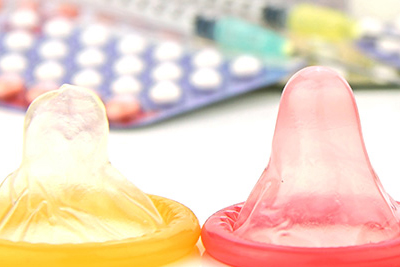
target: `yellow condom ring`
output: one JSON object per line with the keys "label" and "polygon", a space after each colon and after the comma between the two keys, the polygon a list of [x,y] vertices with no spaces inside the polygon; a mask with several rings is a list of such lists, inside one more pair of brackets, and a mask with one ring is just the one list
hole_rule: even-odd
{"label": "yellow condom ring", "polygon": [[2,267],[42,267],[46,266],[69,267],[138,267],[157,266],[169,263],[191,252],[197,241],[200,234],[200,227],[197,219],[190,209],[179,203],[172,200],[157,196],[149,195],[154,204],[167,225],[153,233],[135,238],[130,238],[123,240],[94,243],[68,244],[53,244],[18,242],[14,242],[0,239],[0,261]]}

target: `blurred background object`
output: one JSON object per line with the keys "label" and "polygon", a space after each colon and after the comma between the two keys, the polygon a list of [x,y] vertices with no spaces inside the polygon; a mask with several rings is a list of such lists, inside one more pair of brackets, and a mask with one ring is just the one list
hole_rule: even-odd
{"label": "blurred background object", "polygon": [[160,0],[59,0],[50,2],[38,0],[4,1],[0,14],[0,100],[3,105],[24,109],[38,96],[65,83],[71,83],[92,89],[99,95],[106,105],[111,126],[117,128],[129,128],[147,125],[180,115],[196,109],[262,88],[270,90],[281,87],[287,77],[301,67],[308,65],[325,65],[337,70],[356,88],[376,88],[399,87],[400,49],[400,26],[394,12],[399,6],[387,0],[378,7],[357,1],[325,1],[199,0],[172,0],[167,2]]}

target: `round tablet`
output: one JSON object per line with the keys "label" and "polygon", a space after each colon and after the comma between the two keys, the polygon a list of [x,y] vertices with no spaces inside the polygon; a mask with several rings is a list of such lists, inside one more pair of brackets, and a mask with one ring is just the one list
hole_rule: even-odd
{"label": "round tablet", "polygon": [[17,72],[21,72],[25,71],[28,65],[27,59],[23,56],[21,54],[15,53],[9,53],[11,54],[6,54],[1,57],[0,60],[0,67],[1,71],[6,73],[9,72],[13,72],[11,73]]}
{"label": "round tablet", "polygon": [[26,31],[22,30],[15,30],[17,31],[12,31],[6,34],[3,41],[6,48],[10,50],[17,51],[24,51],[29,49],[33,46],[34,40],[34,39],[33,35]]}
{"label": "round tablet", "polygon": [[65,57],[68,53],[68,48],[64,41],[56,40],[55,39],[53,40],[46,41],[41,44],[39,48],[39,54],[42,58],[47,59],[61,59]]}
{"label": "round tablet", "polygon": [[72,21],[66,18],[61,17],[58,17],[51,19],[44,24],[43,30],[45,34],[46,35],[50,37],[57,38],[65,38],[69,37],[72,33],[74,25],[73,25]]}
{"label": "round tablet", "polygon": [[180,87],[176,84],[170,81],[163,81],[156,83],[149,91],[149,96],[152,101],[157,104],[163,105],[164,104],[172,104],[177,102],[181,99],[182,95],[182,92]]}
{"label": "round tablet", "polygon": [[154,58],[159,61],[163,61],[176,60],[182,57],[183,53],[183,47],[178,43],[170,41],[167,41],[162,43],[155,47],[155,49],[153,53]]}
{"label": "round tablet", "polygon": [[34,70],[34,76],[37,80],[42,81],[57,81],[64,77],[65,73],[65,68],[59,63],[55,61],[47,61],[38,65]]}
{"label": "round tablet", "polygon": [[400,53],[400,40],[394,37],[384,37],[377,40],[376,46],[378,50],[386,54],[396,54]]}
{"label": "round tablet", "polygon": [[234,76],[241,78],[253,77],[254,76],[260,73],[261,69],[262,69],[262,65],[259,59],[253,56],[247,55],[242,55],[244,56],[240,56],[233,60],[233,61],[230,65],[230,70]]}
{"label": "round tablet", "polygon": [[133,54],[139,54],[143,52],[147,47],[147,40],[142,36],[135,34],[124,35],[118,42],[117,47],[118,52],[124,55]]}
{"label": "round tablet", "polygon": [[37,12],[34,9],[30,8],[20,8],[11,14],[9,18],[9,22],[11,27],[22,29],[32,29],[38,26],[39,24],[39,16]]}
{"label": "round tablet", "polygon": [[87,48],[77,54],[76,61],[80,67],[96,67],[104,64],[106,60],[106,56],[104,52],[101,50],[97,48]]}
{"label": "round tablet", "polygon": [[202,91],[212,91],[217,89],[221,87],[222,82],[222,78],[219,72],[214,69],[210,68],[201,68],[192,73],[190,77],[190,82],[192,86]]}
{"label": "round tablet", "polygon": [[57,3],[57,8],[56,13],[61,16],[66,17],[73,18],[78,16],[79,14],[79,8],[76,4],[72,3]]}
{"label": "round tablet", "polygon": [[142,60],[138,57],[134,55],[128,55],[120,58],[115,62],[113,68],[116,74],[121,75],[137,75],[141,73],[144,69],[144,65],[143,60]]}
{"label": "round tablet", "polygon": [[80,39],[83,45],[90,46],[101,46],[105,45],[108,41],[110,37],[109,29],[104,25],[100,24],[94,24],[85,28],[82,32],[80,36]]}
{"label": "round tablet", "polygon": [[91,89],[95,89],[99,86],[100,86],[103,80],[101,75],[99,72],[92,69],[84,69],[75,74],[72,79],[72,83],[75,85],[88,88]]}
{"label": "round tablet", "polygon": [[14,74],[4,74],[0,75],[0,100],[8,100],[14,98],[25,90],[25,84],[24,80],[20,75]]}
{"label": "round tablet", "polygon": [[111,90],[116,94],[120,95],[121,94],[131,94],[135,95],[139,94],[142,89],[142,84],[135,78],[131,76],[122,76],[112,82],[111,86]]}
{"label": "round tablet", "polygon": [[203,67],[215,67],[219,66],[222,62],[222,56],[220,52],[214,49],[204,49],[195,54],[192,61],[193,65],[200,68]]}
{"label": "round tablet", "polygon": [[153,69],[152,73],[152,77],[155,81],[172,80],[178,80],[182,75],[182,68],[178,65],[172,62],[166,62],[158,65]]}
{"label": "round tablet", "polygon": [[134,120],[141,112],[141,104],[136,98],[132,96],[128,96],[124,95],[125,96],[117,96],[107,101],[105,105],[106,109],[107,116],[110,122],[128,122]]}

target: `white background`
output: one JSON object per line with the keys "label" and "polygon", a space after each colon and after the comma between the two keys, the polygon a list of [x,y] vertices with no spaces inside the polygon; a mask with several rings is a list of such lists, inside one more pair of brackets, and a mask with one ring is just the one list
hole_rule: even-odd
{"label": "white background", "polygon": [[[237,98],[146,128],[122,131],[111,131],[109,142],[109,156],[112,163],[137,186],[145,192],[173,199],[182,203],[191,209],[197,216],[201,225],[215,212],[229,205],[245,201],[256,181],[268,162],[272,137],[280,98],[280,92],[265,89]],[[400,200],[400,90],[378,90],[355,91],[360,114],[364,137],[371,161],[385,188],[394,198]],[[23,114],[0,107],[0,180],[17,168],[21,160],[23,121]],[[200,257],[204,250],[199,241],[198,249],[190,256],[170,266],[225,266],[205,256]]]}

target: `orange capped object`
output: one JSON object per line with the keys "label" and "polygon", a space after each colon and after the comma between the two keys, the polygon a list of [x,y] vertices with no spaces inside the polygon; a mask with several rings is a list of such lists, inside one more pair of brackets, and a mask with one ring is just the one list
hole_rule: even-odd
{"label": "orange capped object", "polygon": [[346,266],[369,267],[400,266],[400,223],[399,205],[384,190],[370,163],[363,140],[357,108],[351,89],[345,80],[332,70],[322,67],[310,67],[302,70],[293,76],[287,84],[282,95],[273,141],[270,162],[245,203],[232,206],[218,212],[209,218],[202,231],[202,239],[208,253],[216,259],[234,266],[278,266],[282,267],[297,266],[322,266],[327,267]]}
{"label": "orange capped object", "polygon": [[146,195],[131,183],[110,164],[107,155],[108,124],[104,106],[99,98],[89,90],[67,85],[38,97],[29,107],[25,120],[23,159],[20,167],[3,181],[0,186],[0,258],[2,267],[21,266],[37,267],[42,266],[97,266],[158,266],[175,260],[191,252],[197,241],[200,231],[197,219],[191,211],[183,205],[171,200],[156,196]]}

